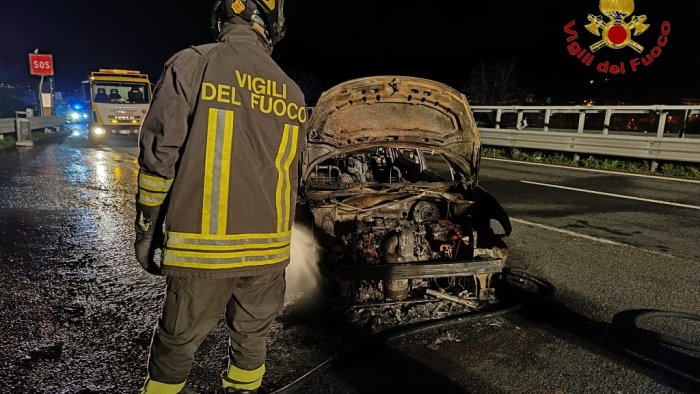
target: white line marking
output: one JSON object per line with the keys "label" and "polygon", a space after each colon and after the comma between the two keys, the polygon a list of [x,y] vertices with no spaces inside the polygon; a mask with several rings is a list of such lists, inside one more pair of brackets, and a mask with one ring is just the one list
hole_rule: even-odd
{"label": "white line marking", "polygon": [[557,168],[580,171],[611,174],[626,176],[646,178],[680,182],[700,184],[700,180],[687,179],[681,178],[675,178],[651,175],[629,173],[606,170],[590,169],[586,168],[574,167],[559,165],[540,163],[536,163],[523,161],[495,158],[482,158],[482,160],[487,160],[500,162],[515,163],[536,166],[552,167]]}
{"label": "white line marking", "polygon": [[580,192],[613,197],[646,202],[679,207],[700,210],[700,206],[696,206],[692,205],[663,201],[623,195],[589,190],[569,187],[536,182],[526,181],[519,181],[522,183],[540,186],[560,189]]}
{"label": "white line marking", "polygon": [[601,238],[599,238],[571,231],[545,225],[537,223],[527,221],[520,219],[514,218],[510,218],[510,221],[526,225],[540,228],[572,236],[606,244],[620,246],[629,246],[629,245],[622,243]]}
{"label": "white line marking", "polygon": [[611,245],[624,247],[641,250],[642,251],[675,259],[680,257],[665,253],[643,248],[628,244],[591,236],[542,224],[537,223],[511,217],[510,220],[513,222],[542,229],[563,234],[596,242]]}

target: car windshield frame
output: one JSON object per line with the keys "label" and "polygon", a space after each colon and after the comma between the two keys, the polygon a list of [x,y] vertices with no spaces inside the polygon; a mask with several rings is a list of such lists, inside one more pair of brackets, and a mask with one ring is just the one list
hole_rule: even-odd
{"label": "car windshield frame", "polygon": [[[414,186],[418,187],[434,184],[462,183],[470,178],[470,174],[465,173],[453,162],[447,153],[431,148],[417,147],[365,147],[355,150],[335,154],[318,161],[308,173],[303,183],[305,188],[311,191],[337,190],[376,186]],[[436,172],[437,168],[431,168],[426,157],[434,158],[438,157],[445,167]],[[319,171],[327,171],[325,178]]]}

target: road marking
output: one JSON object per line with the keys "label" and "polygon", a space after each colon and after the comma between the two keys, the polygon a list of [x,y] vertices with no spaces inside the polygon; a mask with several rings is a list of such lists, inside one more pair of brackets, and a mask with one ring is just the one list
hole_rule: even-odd
{"label": "road marking", "polygon": [[673,178],[660,176],[640,174],[629,173],[606,170],[592,169],[559,165],[541,163],[537,163],[513,160],[493,158],[482,158],[482,160],[502,162],[523,164],[527,165],[538,166],[551,167],[572,170],[590,172],[611,174],[625,176],[647,178],[679,182],[700,184],[699,180],[686,179],[680,178]]}
{"label": "road marking", "polygon": [[609,245],[618,246],[641,250],[642,251],[671,258],[683,258],[681,257],[666,253],[638,247],[633,245],[587,235],[542,224],[528,221],[511,217],[509,221],[521,224],[567,235],[592,241]]}
{"label": "road marking", "polygon": [[523,181],[519,181],[522,183],[540,186],[560,189],[580,192],[613,197],[646,202],[679,207],[700,210],[700,206],[669,202],[668,201],[656,200],[610,193],[589,190],[569,187],[536,182],[528,181]]}
{"label": "road marking", "polygon": [[537,227],[551,231],[560,233],[593,241],[606,244],[618,246],[631,246],[626,244],[601,238],[599,238],[579,233],[550,226],[515,218],[510,218],[511,221],[514,222],[530,226]]}

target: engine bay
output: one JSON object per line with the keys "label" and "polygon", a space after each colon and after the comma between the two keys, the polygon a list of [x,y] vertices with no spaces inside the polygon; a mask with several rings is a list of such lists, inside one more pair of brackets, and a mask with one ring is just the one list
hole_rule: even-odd
{"label": "engine bay", "polygon": [[314,167],[308,178],[309,187],[315,189],[334,189],[343,188],[356,184],[385,184],[450,181],[461,179],[454,167],[444,155],[432,151],[404,148],[374,148],[335,156],[322,162]]}
{"label": "engine bay", "polygon": [[496,235],[490,226],[490,218],[480,209],[482,205],[467,176],[456,170],[443,155],[414,149],[378,148],[333,157],[322,162],[312,170],[304,193],[312,216],[315,231],[328,253],[323,260],[327,271],[341,283],[341,297],[354,304],[398,302],[425,298],[426,293],[480,300],[492,299],[494,291],[490,284],[492,275],[502,270],[507,252],[501,235]]}

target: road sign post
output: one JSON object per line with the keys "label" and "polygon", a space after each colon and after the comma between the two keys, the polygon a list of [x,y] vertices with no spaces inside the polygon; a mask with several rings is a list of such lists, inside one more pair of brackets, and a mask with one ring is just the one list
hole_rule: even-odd
{"label": "road sign post", "polygon": [[[50,54],[41,54],[34,52],[36,53],[30,53],[29,58],[30,74],[41,77],[39,85],[39,100],[41,108],[41,114],[44,116],[48,116],[52,115],[52,110],[53,106],[52,100],[45,100],[43,89],[44,77],[52,77],[54,74],[54,67],[53,56]],[[53,92],[51,87],[51,91],[48,93],[50,97]]]}

